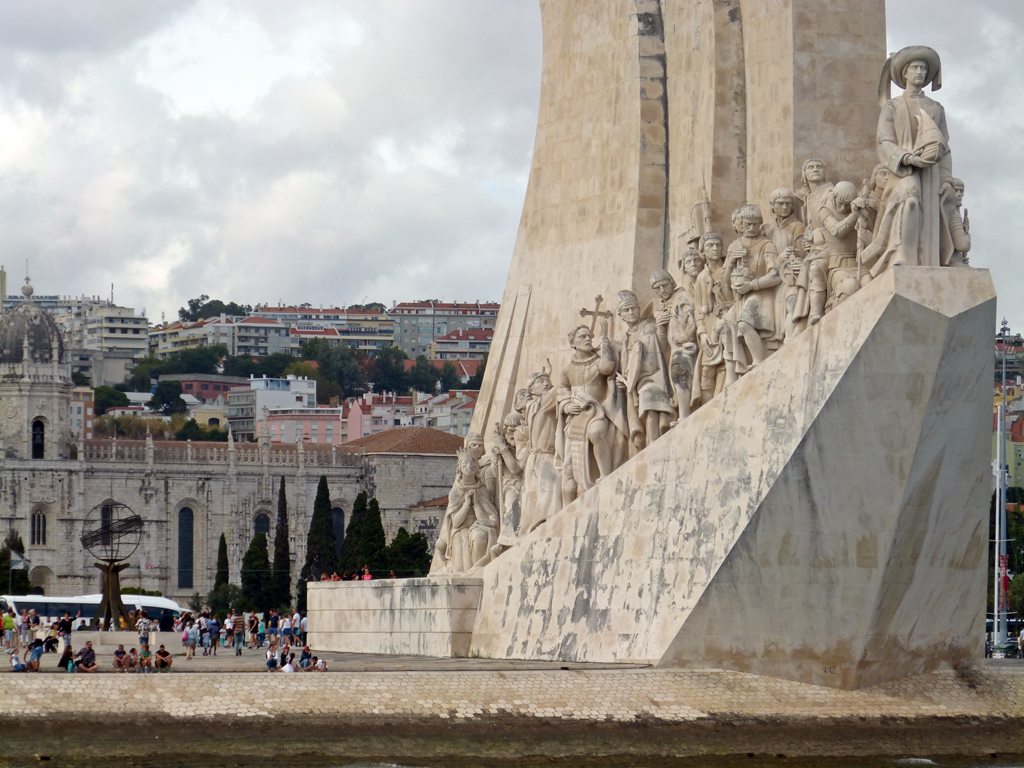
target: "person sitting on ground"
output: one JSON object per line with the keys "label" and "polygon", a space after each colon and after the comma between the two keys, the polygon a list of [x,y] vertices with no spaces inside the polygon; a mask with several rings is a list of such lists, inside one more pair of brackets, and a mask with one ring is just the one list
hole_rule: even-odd
{"label": "person sitting on ground", "polygon": [[323,672],[327,672],[327,661],[324,659],[319,659],[315,668],[316,671]]}
{"label": "person sitting on ground", "polygon": [[161,672],[170,671],[173,661],[171,653],[167,650],[163,644],[160,644],[158,649],[155,654],[155,666],[157,672]]}
{"label": "person sitting on ground", "polygon": [[92,641],[90,640],[85,642],[85,647],[78,652],[75,657],[76,661],[75,664],[77,672],[91,673],[98,671],[95,652],[92,647]]}
{"label": "person sitting on ground", "polygon": [[139,659],[139,671],[142,673],[150,673],[152,670],[152,655],[147,643],[140,646]]}
{"label": "person sitting on ground", "polygon": [[129,650],[127,658],[127,664],[126,671],[132,673],[139,671],[140,659],[137,651],[134,647]]}
{"label": "person sitting on ground", "polygon": [[304,670],[311,666],[312,662],[312,657],[311,650],[308,644],[303,646],[299,661],[299,667]]}
{"label": "person sitting on ground", "polygon": [[292,655],[288,658],[283,660],[283,663],[280,670],[282,672],[290,672],[294,673],[296,671],[295,667],[293,663],[294,655]]}
{"label": "person sitting on ground", "polygon": [[41,658],[44,652],[45,646],[44,641],[37,638],[30,643],[27,649],[28,655],[26,661],[27,670],[36,672],[40,671],[40,666]]}
{"label": "person sitting on ground", "polygon": [[13,650],[10,656],[11,672],[27,672],[27,667],[21,660],[17,651],[18,650]]}
{"label": "person sitting on ground", "polygon": [[266,663],[267,671],[270,672],[276,671],[278,667],[278,655],[276,641],[271,639],[271,643],[266,654]]}
{"label": "person sitting on ground", "polygon": [[70,641],[64,643],[62,653],[57,665],[58,669],[69,671],[74,671],[74,654],[72,645]]}
{"label": "person sitting on ground", "polygon": [[118,645],[113,654],[113,667],[116,672],[125,672],[127,668],[128,656],[127,652],[124,648],[123,644],[118,644]]}

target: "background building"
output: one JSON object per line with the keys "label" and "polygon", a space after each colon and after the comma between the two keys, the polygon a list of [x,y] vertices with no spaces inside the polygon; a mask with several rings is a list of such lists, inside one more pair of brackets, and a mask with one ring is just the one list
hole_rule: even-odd
{"label": "background building", "polygon": [[395,322],[395,343],[411,358],[427,354],[432,341],[453,331],[487,329],[493,330],[500,305],[496,303],[451,303],[429,300],[417,302],[403,302],[394,305],[389,313]]}

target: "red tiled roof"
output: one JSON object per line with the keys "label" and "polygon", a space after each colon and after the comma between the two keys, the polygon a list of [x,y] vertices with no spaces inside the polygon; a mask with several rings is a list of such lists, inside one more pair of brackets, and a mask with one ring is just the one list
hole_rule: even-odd
{"label": "red tiled roof", "polygon": [[257,306],[254,312],[274,313],[283,314],[330,315],[336,315],[340,314],[351,315],[366,315],[370,316],[384,314],[370,310],[340,308],[336,307],[326,308],[300,307],[292,306]]}
{"label": "red tiled roof", "polygon": [[[475,376],[480,366],[483,361],[479,359],[459,359],[443,360],[431,359],[427,361],[436,369],[440,370],[445,364],[449,362],[453,364],[460,378],[469,378]],[[415,360],[406,358],[403,362],[404,367],[407,372],[412,370],[415,365]]]}
{"label": "red tiled roof", "polygon": [[396,310],[426,308],[432,308],[436,310],[486,310],[488,311],[500,309],[500,303],[488,302],[483,303],[479,302],[455,303],[426,300],[425,301],[403,302],[396,304],[393,309]]}
{"label": "red tiled roof", "polygon": [[434,498],[421,502],[415,506],[422,508],[446,508],[449,500],[447,495]]}
{"label": "red tiled roof", "polygon": [[455,341],[460,340],[483,341],[490,341],[493,337],[495,330],[488,328],[482,329],[462,329],[453,331],[435,338],[435,341]]}
{"label": "red tiled roof", "polygon": [[353,449],[361,450],[367,453],[394,453],[455,455],[457,449],[462,447],[464,442],[462,437],[428,427],[399,427],[348,442],[346,446]]}
{"label": "red tiled roof", "polygon": [[266,318],[254,316],[248,316],[238,322],[241,324],[248,324],[271,325],[282,325],[278,320],[270,318]]}
{"label": "red tiled roof", "polygon": [[290,326],[289,334],[293,336],[326,337],[331,337],[340,338],[340,334],[337,329],[333,327],[321,329],[301,329]]}

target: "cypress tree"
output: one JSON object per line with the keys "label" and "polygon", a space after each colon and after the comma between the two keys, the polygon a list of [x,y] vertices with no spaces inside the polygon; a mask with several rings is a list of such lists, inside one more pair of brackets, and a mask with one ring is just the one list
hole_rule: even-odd
{"label": "cypress tree", "polygon": [[386,567],[395,571],[398,578],[419,577],[425,575],[429,570],[431,562],[431,555],[427,538],[421,533],[411,534],[402,526],[386,548]]}
{"label": "cypress tree", "polygon": [[335,568],[334,558],[335,540],[331,517],[331,505],[328,484],[325,476],[320,476],[306,543],[306,557],[297,586],[298,611],[306,611],[307,582],[318,580],[323,572],[329,572]]}
{"label": "cypress tree", "polygon": [[253,538],[244,556],[241,568],[241,584],[243,593],[250,603],[253,609],[261,611],[268,607],[267,584],[269,579],[270,569],[269,553],[266,535],[258,532]]}
{"label": "cypress tree", "polygon": [[363,567],[363,562],[359,562],[360,552],[361,531],[367,511],[368,498],[366,492],[360,492],[355,499],[343,541],[339,558],[338,568],[344,571],[348,571]]}
{"label": "cypress tree", "polygon": [[279,608],[287,608],[291,605],[290,574],[289,530],[287,514],[287,504],[285,488],[285,480],[283,476],[280,481],[271,579],[268,592],[270,607]]}
{"label": "cypress tree", "polygon": [[215,589],[228,583],[229,579],[229,567],[226,540],[224,533],[222,533],[219,540],[216,571],[215,575],[214,588]]}
{"label": "cypress tree", "polygon": [[385,567],[385,549],[386,541],[378,500],[374,497],[369,500],[366,513],[360,531],[359,555],[357,567],[361,569],[363,565],[367,565],[375,576],[379,577],[384,574],[377,573]]}

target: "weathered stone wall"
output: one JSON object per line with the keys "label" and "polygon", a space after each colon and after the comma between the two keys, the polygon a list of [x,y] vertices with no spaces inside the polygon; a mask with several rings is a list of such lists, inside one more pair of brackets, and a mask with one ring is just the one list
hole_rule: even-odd
{"label": "weathered stone wall", "polygon": [[589,661],[653,661],[672,666],[734,668],[832,686],[853,687],[962,662],[978,656],[984,607],[989,476],[990,340],[996,302],[990,276],[985,270],[897,267],[884,274],[726,390],[482,570],[484,590],[470,652],[484,657]]}
{"label": "weathered stone wall", "polygon": [[431,718],[439,721],[471,721],[500,715],[540,720],[636,722],[654,720],[670,722],[697,721],[712,717],[831,722],[846,718],[951,718],[959,716],[998,718],[1024,716],[1024,675],[974,673],[970,684],[951,673],[937,673],[861,691],[845,691],[724,671],[579,670],[571,672],[487,671],[361,672],[280,675],[260,673],[242,674],[181,673],[137,675],[0,674],[0,719],[121,716],[180,719],[207,718],[222,723],[240,718],[260,718],[272,722],[275,717],[355,715],[397,724],[405,718]]}
{"label": "weathered stone wall", "polygon": [[[272,449],[266,466],[260,465],[256,445],[240,445],[236,452],[256,461],[227,464],[225,445],[164,444],[156,450],[157,460],[147,463],[142,442],[122,441],[113,454],[108,443],[90,445],[81,460],[47,461],[16,459],[0,460],[0,505],[5,523],[18,531],[26,545],[34,579],[41,581],[48,594],[74,595],[101,590],[99,573],[79,542],[87,513],[109,497],[128,505],[145,520],[141,543],[121,577],[122,586],[138,586],[159,592],[184,604],[195,591],[205,595],[213,586],[219,537],[223,531],[227,540],[231,582],[239,584],[241,561],[253,537],[256,517],[262,513],[269,517],[271,543],[275,537],[278,485],[284,476],[288,506],[290,550],[295,553],[293,578],[297,578],[305,559],[307,533],[320,474],[326,475],[332,503],[344,511],[346,524],[356,495],[364,490],[378,497],[389,541],[402,525],[412,532],[420,529],[408,510],[426,499],[442,495],[452,484],[455,459],[449,456],[336,454],[309,452],[301,466],[294,450]],[[178,518],[183,507],[193,509],[193,585],[178,585]],[[31,514],[37,510],[46,513],[48,537],[44,546],[33,545],[30,535]],[[164,454],[173,461],[158,460]]]}

